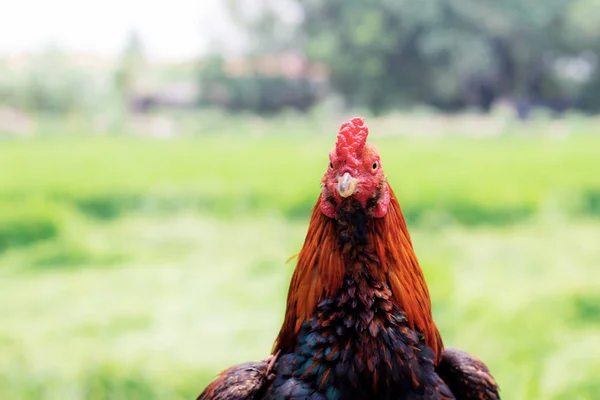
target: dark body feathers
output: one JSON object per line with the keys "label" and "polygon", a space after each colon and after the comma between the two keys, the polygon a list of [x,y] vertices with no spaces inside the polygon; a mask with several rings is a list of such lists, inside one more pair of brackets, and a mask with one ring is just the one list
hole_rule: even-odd
{"label": "dark body feathers", "polygon": [[[293,377],[294,355],[288,355],[278,359],[278,370],[281,375],[271,388],[275,375],[271,373],[267,366],[269,359],[261,362],[240,364],[225,371],[199,396],[198,400],[254,400],[268,398],[309,399],[313,400],[326,399],[335,395],[335,390],[331,387],[323,394],[315,391],[309,383]],[[476,358],[465,352],[454,349],[445,349],[441,363],[436,368],[437,373],[452,391],[452,395],[458,400],[500,400],[498,386],[485,364]],[[352,392],[348,397],[339,397],[343,399],[356,399],[361,398]],[[270,392],[274,389],[279,392],[280,397]],[[409,399],[416,397],[405,397]]]}
{"label": "dark body feathers", "polygon": [[[386,298],[387,289],[377,286],[375,282],[370,282],[368,277],[357,276],[348,279],[337,299],[323,301],[318,305],[317,316],[303,327],[300,333],[298,347],[294,353],[283,355],[276,364],[274,371],[276,378],[271,389],[265,399],[299,399],[310,398],[327,400],[350,399],[436,399],[453,398],[449,390],[434,371],[433,352],[425,346],[419,334],[411,330],[403,314],[394,308]],[[373,294],[359,299],[357,286],[369,284]]]}

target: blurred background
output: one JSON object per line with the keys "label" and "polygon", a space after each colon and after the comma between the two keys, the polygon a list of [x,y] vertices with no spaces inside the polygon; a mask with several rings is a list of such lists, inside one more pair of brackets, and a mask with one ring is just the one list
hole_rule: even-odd
{"label": "blurred background", "polygon": [[447,346],[468,350],[484,360],[497,377],[505,399],[600,399],[600,116],[600,3],[596,0],[374,0],[366,3],[356,0],[193,0],[97,2],[68,0],[24,1],[2,5],[0,20],[0,399],[192,399],[221,369],[242,361],[263,359],[269,352],[280,327],[293,264],[285,261],[300,249],[330,149],[340,124],[352,116],[364,115],[391,183],[403,207],[432,296],[434,315]]}

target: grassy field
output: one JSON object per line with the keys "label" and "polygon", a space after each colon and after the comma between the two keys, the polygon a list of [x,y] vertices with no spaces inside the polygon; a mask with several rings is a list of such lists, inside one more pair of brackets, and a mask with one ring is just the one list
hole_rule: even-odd
{"label": "grassy field", "polygon": [[[212,126],[211,133],[164,141],[122,136],[55,135],[0,141],[0,399],[191,399],[222,369],[232,364],[266,356],[281,324],[287,287],[294,266],[284,262],[300,248],[338,123],[307,133],[309,123],[252,122],[245,126],[235,122]],[[403,206],[432,295],[435,318],[447,345],[468,350],[486,361],[500,383],[504,399],[595,399],[600,397],[600,273],[600,138],[585,130],[561,137],[527,133],[522,127],[499,137],[478,138],[456,135],[441,137],[409,137],[396,134],[394,126],[380,119],[374,123],[372,140],[380,149],[387,174]]]}

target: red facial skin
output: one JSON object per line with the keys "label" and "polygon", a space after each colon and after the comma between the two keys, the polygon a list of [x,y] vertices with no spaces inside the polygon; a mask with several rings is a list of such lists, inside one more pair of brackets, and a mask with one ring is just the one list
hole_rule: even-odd
{"label": "red facial skin", "polygon": [[[335,148],[329,154],[330,164],[321,181],[322,190],[321,197],[321,212],[331,218],[335,218],[338,205],[342,202],[343,198],[338,191],[337,187],[339,179],[347,172],[357,180],[356,188],[351,196],[366,207],[368,200],[372,197],[379,196],[377,205],[373,211],[373,217],[382,218],[386,214],[390,198],[389,190],[378,153],[374,147],[365,143],[368,135],[368,128],[364,126],[362,118],[355,118],[341,126]],[[331,196],[335,199],[335,204],[328,200]]]}

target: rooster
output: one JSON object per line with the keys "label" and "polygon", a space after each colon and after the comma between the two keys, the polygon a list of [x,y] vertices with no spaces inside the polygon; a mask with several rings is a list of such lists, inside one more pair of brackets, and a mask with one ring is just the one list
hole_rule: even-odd
{"label": "rooster", "polygon": [[379,154],[373,146],[367,143],[368,130],[362,118],[354,118],[341,126],[335,146],[329,155],[329,164],[321,182],[322,191],[313,209],[307,235],[291,280],[283,325],[275,342],[273,355],[264,361],[237,365],[223,372],[199,395],[198,400],[266,400],[421,399],[467,399],[490,400],[499,399],[498,386],[484,363],[464,352],[445,348],[432,316],[430,297],[423,273],[419,266],[399,204],[385,176]]}

